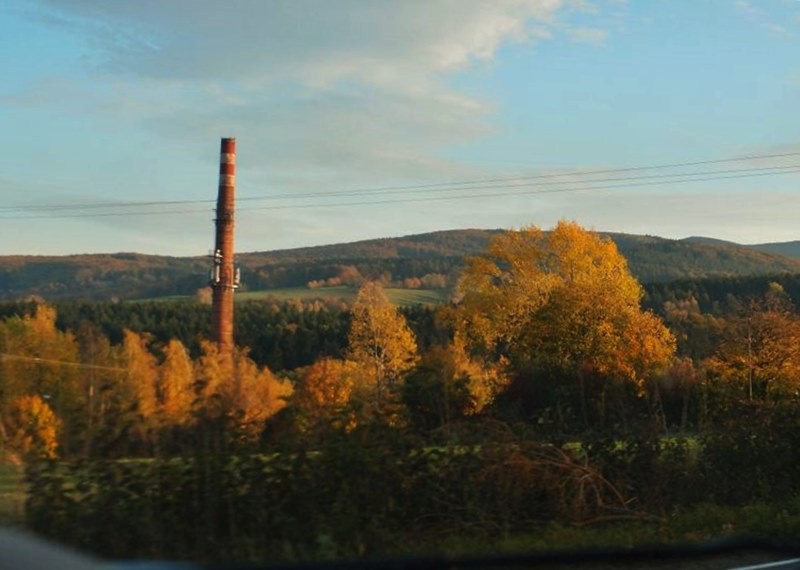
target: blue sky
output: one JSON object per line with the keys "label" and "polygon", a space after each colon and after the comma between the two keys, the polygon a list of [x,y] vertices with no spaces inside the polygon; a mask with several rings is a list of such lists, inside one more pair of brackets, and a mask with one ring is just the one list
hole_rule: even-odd
{"label": "blue sky", "polygon": [[[394,236],[451,228],[549,226],[568,218],[593,229],[676,237],[703,235],[745,243],[800,240],[800,2],[796,0],[429,0],[423,1],[289,0],[190,0],[111,2],[104,0],[5,0],[0,6],[0,125],[4,134],[0,156],[0,254],[54,254],[127,251],[176,255],[203,255],[211,248],[220,136],[237,137],[237,250],[256,251]],[[723,160],[689,167],[630,171],[619,169]],[[503,179],[490,185],[459,183]]]}

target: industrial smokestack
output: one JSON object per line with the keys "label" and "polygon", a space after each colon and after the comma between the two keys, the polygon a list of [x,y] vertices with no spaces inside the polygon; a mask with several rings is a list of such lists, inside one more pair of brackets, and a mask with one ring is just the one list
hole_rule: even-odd
{"label": "industrial smokestack", "polygon": [[234,345],[233,336],[234,292],[239,284],[238,273],[234,265],[235,154],[236,150],[236,138],[223,138],[221,142],[219,182],[215,224],[216,228],[215,247],[210,282],[213,291],[212,302],[212,330],[213,340],[218,344],[220,351],[232,354]]}

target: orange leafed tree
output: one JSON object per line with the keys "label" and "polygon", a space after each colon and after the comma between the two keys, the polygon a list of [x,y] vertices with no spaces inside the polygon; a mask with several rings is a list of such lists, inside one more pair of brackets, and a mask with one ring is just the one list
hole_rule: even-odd
{"label": "orange leafed tree", "polygon": [[233,399],[233,403],[235,411],[241,419],[242,425],[252,432],[260,430],[265,420],[286,406],[286,398],[292,394],[292,385],[276,376],[267,368],[260,368],[243,352],[237,356],[236,365],[236,392]]}
{"label": "orange leafed tree", "polygon": [[143,418],[148,419],[153,417],[158,407],[157,400],[158,362],[149,349],[149,345],[152,339],[149,335],[137,333],[127,329],[123,332],[123,353],[127,371],[127,378],[128,396],[132,399],[138,412]]}
{"label": "orange leafed tree", "polygon": [[174,425],[181,425],[190,422],[192,418],[192,405],[195,399],[194,381],[194,369],[192,361],[186,349],[180,341],[173,339],[168,342],[164,349],[164,360],[160,367],[160,403],[162,415],[167,423]]}
{"label": "orange leafed tree", "polygon": [[64,429],[59,431],[60,444],[63,451],[71,452],[79,448],[81,439],[84,435],[82,427],[87,398],[86,391],[82,389],[82,372],[77,365],[80,361],[79,346],[73,334],[58,330],[56,326],[56,310],[47,304],[37,304],[32,315],[9,317],[0,324],[0,350],[8,356],[0,361],[0,405],[8,406],[20,397],[38,393],[45,399],[55,415],[64,422]]}
{"label": "orange leafed tree", "polygon": [[413,333],[409,328],[404,318],[387,298],[379,282],[365,282],[360,289],[352,310],[352,321],[348,339],[348,358],[362,367],[372,380],[379,401],[395,388],[403,373],[413,367],[417,360],[417,344]]}
{"label": "orange leafed tree", "polygon": [[357,424],[357,418],[350,404],[361,388],[365,387],[365,375],[361,367],[355,362],[330,358],[323,358],[302,369],[298,378],[292,400],[292,405],[299,411],[304,427],[319,425],[352,428]]}
{"label": "orange leafed tree", "polygon": [[644,394],[644,386],[660,367],[667,365],[675,351],[675,339],[657,317],[641,310],[642,288],[628,270],[626,261],[612,241],[571,222],[562,221],[548,233],[533,226],[500,234],[492,240],[485,255],[469,259],[458,289],[460,303],[454,314],[457,329],[474,352],[491,357],[506,356],[515,371],[529,375],[574,378],[579,386],[586,420],[586,375],[629,383]]}
{"label": "orange leafed tree", "polygon": [[713,355],[705,363],[709,371],[744,390],[748,398],[763,399],[781,398],[800,394],[800,317],[794,308],[791,300],[778,283],[771,283],[770,288],[762,301],[753,301],[747,306],[740,307],[739,313],[729,319],[722,332],[722,338]]}
{"label": "orange leafed tree", "polygon": [[276,413],[286,405],[285,401],[292,393],[292,385],[278,378],[268,368],[260,369],[248,356],[246,350],[237,350],[232,356],[219,350],[218,345],[212,342],[202,342],[201,347],[203,352],[196,365],[196,374],[200,382],[198,404],[200,410],[211,417],[233,419],[241,435],[247,438],[257,436],[265,419]]}
{"label": "orange leafed tree", "polygon": [[321,415],[344,406],[348,403],[357,381],[358,369],[356,363],[330,358],[323,358],[302,370],[302,373],[298,381],[294,402],[311,415]]}
{"label": "orange leafed tree", "polygon": [[26,457],[31,457],[53,459],[57,456],[58,442],[58,432],[62,424],[48,404],[38,394],[21,396],[12,402],[5,419],[5,431],[8,436],[10,447],[16,452]]}

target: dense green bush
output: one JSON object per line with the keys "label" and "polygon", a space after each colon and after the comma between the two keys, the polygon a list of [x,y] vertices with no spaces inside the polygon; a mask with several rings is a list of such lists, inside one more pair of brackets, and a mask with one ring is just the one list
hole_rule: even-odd
{"label": "dense green bush", "polygon": [[742,504],[756,500],[781,501],[800,493],[800,403],[792,401],[778,402],[753,402],[745,401],[732,406],[728,412],[714,421],[714,429],[700,437],[702,448],[702,484],[706,490],[707,498],[723,504]]}
{"label": "dense green bush", "polygon": [[550,521],[587,522],[624,509],[626,501],[583,457],[552,446],[521,441],[498,444],[427,446],[414,437],[388,426],[365,425],[349,433],[334,434],[314,449],[296,447],[269,454],[200,454],[191,457],[129,461],[97,461],[33,467],[29,471],[28,525],[35,531],[100,555],[115,558],[176,558],[200,560],[293,560],[314,557],[348,557],[399,551],[405,546],[460,534],[494,537],[535,528]]}

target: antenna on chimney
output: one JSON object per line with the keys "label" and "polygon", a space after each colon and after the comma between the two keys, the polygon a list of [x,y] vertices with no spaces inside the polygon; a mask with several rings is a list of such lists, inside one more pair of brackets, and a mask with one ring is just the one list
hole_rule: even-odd
{"label": "antenna on chimney", "polygon": [[234,346],[233,333],[234,303],[234,291],[239,285],[239,270],[235,268],[234,255],[235,169],[236,138],[221,138],[219,181],[215,223],[215,248],[213,253],[209,284],[212,288],[212,336],[221,351],[232,355]]}

